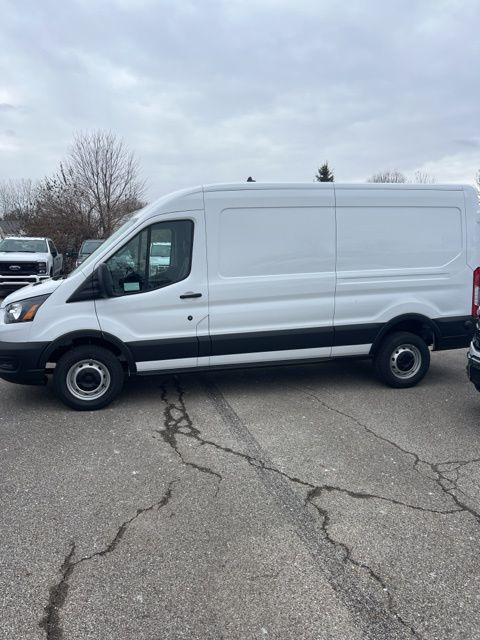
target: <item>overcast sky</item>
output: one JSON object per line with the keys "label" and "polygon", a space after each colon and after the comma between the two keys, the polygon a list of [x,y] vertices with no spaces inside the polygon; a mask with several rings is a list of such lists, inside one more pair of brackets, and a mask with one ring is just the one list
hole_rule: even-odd
{"label": "overcast sky", "polygon": [[318,165],[328,159],[338,181],[362,181],[379,169],[396,168],[410,175],[417,169],[427,170],[440,181],[472,182],[480,166],[480,0],[329,0],[100,0],[0,0],[0,178],[40,177],[53,171],[66,151],[76,130],[104,128],[119,134],[137,154],[149,186],[149,198],[197,183],[245,180],[250,174],[260,181],[311,181]]}

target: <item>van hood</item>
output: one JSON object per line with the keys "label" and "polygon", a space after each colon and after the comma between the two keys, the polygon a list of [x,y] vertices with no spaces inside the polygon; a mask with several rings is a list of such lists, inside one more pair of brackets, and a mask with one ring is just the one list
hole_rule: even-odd
{"label": "van hood", "polygon": [[0,251],[0,261],[15,262],[48,262],[49,254],[47,253],[21,252],[6,252]]}
{"label": "van hood", "polygon": [[47,295],[52,293],[62,284],[63,280],[57,280],[49,279],[37,284],[32,284],[21,288],[13,292],[4,299],[1,305],[2,309],[6,305],[15,302],[42,295]]}

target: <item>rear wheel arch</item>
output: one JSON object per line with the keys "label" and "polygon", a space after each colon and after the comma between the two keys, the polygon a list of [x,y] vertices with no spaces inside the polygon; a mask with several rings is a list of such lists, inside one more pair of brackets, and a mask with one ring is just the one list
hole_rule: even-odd
{"label": "rear wheel arch", "polygon": [[400,332],[405,332],[412,333],[423,339],[428,346],[434,345],[439,336],[439,330],[434,321],[426,316],[419,314],[404,314],[389,321],[382,327],[374,341],[370,350],[370,355],[375,355],[385,338],[393,333]]}
{"label": "rear wheel arch", "polygon": [[126,372],[132,374],[136,374],[136,364],[129,348],[120,340],[114,336],[100,331],[89,330],[87,331],[75,331],[58,338],[49,345],[42,354],[39,365],[40,368],[44,368],[48,363],[55,363],[68,351],[76,347],[86,345],[94,345],[105,348],[110,351],[119,358]]}

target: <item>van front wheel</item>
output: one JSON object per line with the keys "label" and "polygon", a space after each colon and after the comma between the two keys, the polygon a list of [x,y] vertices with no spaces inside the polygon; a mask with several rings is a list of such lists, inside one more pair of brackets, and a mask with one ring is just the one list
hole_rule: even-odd
{"label": "van front wheel", "polygon": [[374,366],[377,376],[388,385],[395,388],[403,388],[412,387],[422,380],[429,368],[430,362],[430,351],[424,340],[415,334],[407,332],[399,332],[388,335],[382,342],[374,357]]}
{"label": "van front wheel", "polygon": [[105,407],[112,402],[122,389],[124,380],[124,372],[121,364],[117,357],[107,349],[93,345],[85,345],[74,348],[63,355],[57,363],[54,373],[54,387],[57,395],[66,405],[76,410],[97,410]]}

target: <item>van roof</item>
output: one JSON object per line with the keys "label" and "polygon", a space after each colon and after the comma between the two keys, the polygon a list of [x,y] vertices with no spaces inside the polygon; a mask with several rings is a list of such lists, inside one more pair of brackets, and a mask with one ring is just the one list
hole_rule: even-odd
{"label": "van roof", "polygon": [[240,182],[242,183],[224,183],[200,185],[170,193],[153,201],[138,212],[143,221],[161,212],[197,210],[202,209],[204,205],[203,197],[205,193],[210,192],[229,191],[234,192],[259,190],[297,190],[328,189],[333,187],[337,190],[407,190],[440,191],[460,191],[465,190],[474,191],[474,187],[470,185],[454,184],[374,183],[322,183],[318,182],[298,183]]}
{"label": "van roof", "polygon": [[390,189],[415,190],[419,189],[424,190],[441,190],[460,191],[466,188],[472,188],[472,185],[454,184],[427,184],[405,183],[354,183],[320,182],[298,183],[279,183],[244,182],[240,183],[228,183],[208,184],[203,186],[204,192],[236,190],[288,189],[318,189],[335,187],[335,189]]}

